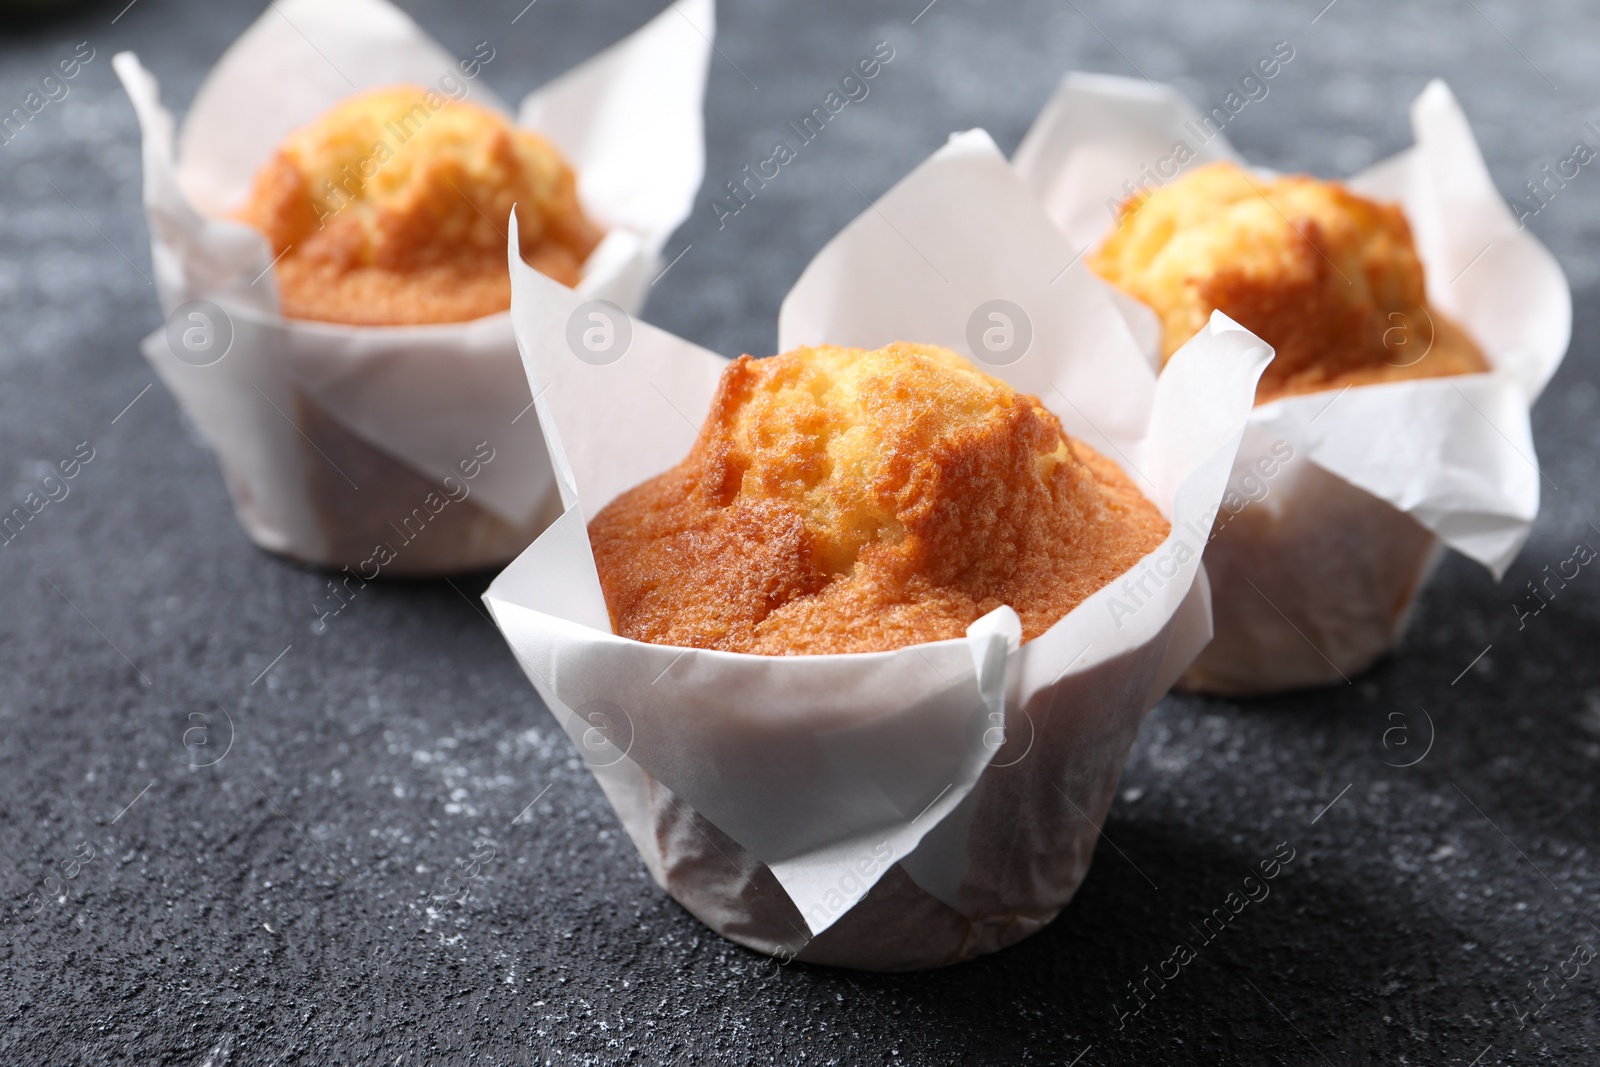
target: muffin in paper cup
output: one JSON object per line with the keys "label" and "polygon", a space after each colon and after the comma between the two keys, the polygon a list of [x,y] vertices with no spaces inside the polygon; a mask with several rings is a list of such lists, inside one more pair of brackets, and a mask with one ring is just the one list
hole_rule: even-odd
{"label": "muffin in paper cup", "polygon": [[[144,193],[158,296],[168,324],[145,339],[141,350],[216,453],[240,522],[255,544],[275,553],[369,578],[449,574],[500,564],[515,557],[560,509],[507,310],[464,321],[406,325],[353,325],[285,316],[272,246],[263,233],[237,220],[258,173],[290,135],[359,93],[402,82],[511,117],[482,79],[484,67],[515,62],[485,43],[463,57],[451,56],[387,0],[285,0],[275,4],[227,51],[201,87],[180,132],[160,102],[157,82],[129,52],[113,62],[138,114],[143,140]],[[702,104],[714,23],[713,0],[680,0],[637,32],[525,97],[514,122],[552,146],[576,172],[578,203],[605,236],[582,263],[575,293],[627,309],[639,308],[671,232],[688,216],[704,167]]]}
{"label": "muffin in paper cup", "polygon": [[[1571,294],[1558,262],[1518,222],[1496,191],[1464,115],[1447,86],[1436,79],[1410,107],[1416,145],[1345,180],[1352,192],[1401,207],[1426,279],[1426,307],[1405,310],[1456,324],[1482,350],[1488,372],[1354,385],[1268,400],[1254,409],[1204,558],[1211,583],[1216,637],[1180,680],[1179,687],[1235,696],[1346,682],[1398,644],[1417,596],[1446,545],[1502,575],[1524,543],[1539,506],[1541,477],[1531,435],[1530,408],[1560,363],[1570,339]],[[1207,163],[1239,160],[1223,134],[1171,88],[1109,76],[1069,74],[1018,147],[1013,165],[1076,252],[1091,253],[1119,223],[1117,208],[1131,193],[1162,186]],[[1417,332],[1392,308],[1396,368],[1423,359],[1447,322],[1437,321]],[[1149,308],[1124,294],[1131,325],[1157,359],[1162,329]],[[1402,349],[1425,344],[1421,357]]]}
{"label": "muffin in paper cup", "polygon": [[693,914],[726,938],[776,957],[865,969],[905,970],[948,965],[1005,947],[1048,924],[1081,883],[1139,721],[1210,637],[1207,587],[1199,559],[1270,350],[1221,315],[1157,377],[1109,288],[1089,272],[1046,217],[984,131],[959,134],[824,247],[784,302],[779,323],[780,350],[823,343],[873,349],[906,339],[949,348],[1048,407],[1072,435],[1115,460],[1170,523],[1170,535],[1133,567],[1025,644],[1017,613],[999,606],[958,637],[874,653],[763,655],[646,643],[614,634],[587,525],[613,498],[674,465],[695,440],[727,361],[638,320],[603,356],[560,342],[561,327],[583,313],[582,298],[513,260],[513,318],[566,510],[484,594],[495,620],[535,688],[591,768],[656,881]]}

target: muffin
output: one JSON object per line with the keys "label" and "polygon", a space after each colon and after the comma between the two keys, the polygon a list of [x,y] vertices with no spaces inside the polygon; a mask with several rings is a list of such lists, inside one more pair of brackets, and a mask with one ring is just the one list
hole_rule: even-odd
{"label": "muffin", "polygon": [[1162,543],[1170,524],[1115,464],[1064,432],[1058,419],[1038,402],[941,347],[896,343],[874,351],[829,346],[800,348],[765,360],[740,357],[726,368],[699,436],[682,463],[614,499],[588,524],[591,544],[615,633],[645,642],[770,655],[872,652],[961,637],[973,622],[1004,604],[1018,613],[1024,641],[1034,638]]}
{"label": "muffin", "polygon": [[[140,349],[215,454],[242,530],[262,550],[353,576],[442,576],[476,571],[511,561],[561,509],[555,476],[509,311],[508,260],[561,290],[637,313],[671,236],[691,213],[704,167],[704,88],[715,37],[715,0],[680,0],[554,79],[482,41],[456,59],[390,0],[276,0],[211,62],[183,115],[162,104],[160,82],[130,51],[110,60],[139,121],[143,203],[151,244],[151,278],[165,325],[142,340]],[[504,106],[484,81],[510,62],[539,87]],[[564,338],[565,323],[540,342]]]}
{"label": "muffin", "polygon": [[467,321],[509,309],[511,288],[505,268],[506,221],[515,204],[521,253],[530,265],[570,287],[578,283],[583,263],[602,235],[579,206],[574,172],[552,145],[493,111],[414,85],[372,90],[343,101],[308,126],[292,133],[259,172],[239,219],[261,231],[271,243],[283,315],[288,317],[354,325],[408,325]]}
{"label": "muffin", "polygon": [[[782,959],[881,971],[949,966],[1006,948],[1049,924],[1080,890],[1139,723],[1210,635],[1199,552],[1270,352],[1256,337],[1219,316],[1157,377],[1118,313],[1127,304],[1081,268],[1031,299],[1065,300],[1077,314],[1032,316],[1038,328],[1021,360],[976,367],[943,348],[885,341],[938,331],[954,349],[962,313],[1033,279],[1041,242],[1064,249],[987,133],[960,133],[827,244],[783,301],[777,356],[729,361],[661,330],[636,331],[625,359],[600,365],[540,339],[564,327],[582,300],[513,260],[513,318],[568,510],[488,588],[484,598],[525,674],[600,784],[657,885],[720,936]],[[1068,434],[1073,406],[1115,429],[1088,447]],[[1062,422],[1030,393],[1059,383]],[[947,285],[923,261],[968,263]],[[970,258],[975,231],[989,254]]]}
{"label": "muffin", "polygon": [[[797,656],[883,652],[969,636],[973,623],[1008,605],[1024,645],[1163,545],[1171,524],[1117,465],[1071,436],[1041,403],[941,347],[896,342],[881,348],[803,347],[766,359],[739,358],[723,369],[702,428],[684,461],[616,497],[588,523],[589,542],[613,631],[636,642],[755,654],[776,665]],[[927,889],[926,870],[880,839],[869,867],[883,875],[854,906],[825,897],[803,915],[773,870],[652,772],[596,767],[603,782],[645,825],[634,833],[662,885],[691,912],[728,938],[783,959],[875,970],[906,970],[949,965],[1000,949],[1038,931],[1060,911],[1086,875],[1096,834],[1167,642],[1158,639],[1081,671],[1056,670],[1006,698],[1003,712],[981,703],[963,714],[971,750],[992,752],[992,760],[942,834],[965,843],[927,846],[964,872],[942,895]],[[798,715],[735,717],[716,730],[720,743],[741,752],[775,748],[816,773],[802,788],[826,795],[834,763],[857,764],[831,746],[903,718],[889,707],[848,712],[852,697],[841,693]],[[728,714],[717,705],[762,700],[762,665],[742,661],[711,697],[692,698],[700,721]],[[936,695],[917,698],[930,729],[976,693],[927,658],[912,670],[937,672]],[[588,705],[584,726],[611,730],[602,705]],[[815,660],[813,672],[849,670]],[[918,797],[903,818],[938,797]],[[1045,652],[1070,668],[1071,654]],[[798,688],[825,687],[814,674]],[[839,921],[819,925],[818,909]],[[682,667],[686,681],[705,668]]]}
{"label": "muffin", "polygon": [[1276,354],[1258,385],[1257,402],[1354,385],[1486,371],[1489,365],[1480,349],[1457,325],[1427,305],[1424,271],[1406,219],[1398,206],[1366,199],[1338,183],[1298,175],[1260,181],[1229,162],[1206,166],[1152,193],[1133,196],[1124,204],[1117,228],[1088,261],[1103,278],[1152,307],[1161,320],[1163,361],[1204,326],[1213,310],[1220,310],[1273,346]]}
{"label": "muffin", "polygon": [[[366,328],[470,321],[508,310],[510,303],[505,221],[516,206],[521,254],[531,266],[570,287],[578,283],[583,263],[602,235],[578,205],[575,173],[549,143],[493,111],[413,85],[367,91],[337,104],[313,123],[290,134],[256,176],[250,197],[236,216],[268,237],[283,316]],[[549,517],[543,511],[515,524],[467,499],[454,500],[413,539],[404,525],[425,500],[440,499],[440,485],[353,433],[297,386],[289,409],[303,445],[303,469],[322,546],[321,561],[356,563],[386,545],[395,558],[385,571],[394,576],[425,575],[494,565],[520,552]]]}
{"label": "muffin", "polygon": [[[1427,304],[1425,274],[1406,217],[1397,206],[1360,197],[1341,184],[1297,175],[1260,181],[1233,164],[1219,162],[1125,203],[1118,226],[1088,261],[1103,278],[1151,306],[1161,320],[1164,361],[1219,309],[1275,347],[1257,388],[1257,406],[1284,397],[1397,381],[1488,371],[1485,354],[1461,328]],[[1212,587],[1215,637],[1179,682],[1183,688],[1239,695],[1347,681],[1399,642],[1412,606],[1441,547],[1436,535],[1407,514],[1295,455],[1288,442],[1264,439],[1242,446],[1229,497],[1240,505],[1220,511],[1204,556]]]}

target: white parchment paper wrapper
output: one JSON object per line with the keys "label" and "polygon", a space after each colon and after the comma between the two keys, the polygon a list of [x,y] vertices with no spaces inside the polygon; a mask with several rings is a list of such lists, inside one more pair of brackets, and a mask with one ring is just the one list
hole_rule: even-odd
{"label": "white parchment paper wrapper", "polygon": [[[468,86],[468,100],[510,113],[481,79],[467,79],[453,57],[386,0],[279,0],[228,50],[199,90],[174,148],[174,121],[160,103],[157,83],[130,52],[115,57],[114,66],[136,108],[143,136],[144,192],[158,292],[165,315],[190,300],[205,299],[223,309],[234,330],[228,354],[206,367],[176,358],[162,330],[144,340],[143,352],[218,454],[241,522],[256,544],[319,565],[356,565],[385,540],[397,551],[385,574],[443,573],[502,563],[524,548],[553,512],[552,477],[507,312],[462,324],[363,328],[283,318],[274,284],[271,249],[259,232],[225,218],[244,203],[256,172],[288,134],[359,91],[402,82],[438,88],[443,77]],[[517,120],[555,143],[577,171],[581,205],[608,234],[584,266],[578,293],[637,310],[671,232],[686,218],[703,175],[703,94],[714,26],[713,0],[680,0],[639,31],[526,97]],[[411,544],[404,521],[453,474],[451,503],[421,511],[426,535]],[[483,455],[483,441],[495,456],[467,481],[459,465]],[[502,48],[488,66],[517,62]]]}
{"label": "white parchment paper wrapper", "polygon": [[1032,338],[985,368],[1038,396],[1077,434],[1121,461],[1174,523],[1170,538],[1115,586],[1105,588],[1026,646],[1015,613],[1004,607],[975,622],[965,637],[874,654],[772,657],[644,644],[613,635],[585,525],[614,496],[677,463],[690,449],[726,361],[639,321],[624,355],[604,366],[581,360],[554,339],[582,299],[513,260],[513,317],[567,510],[485,593],[495,619],[540,695],[582,751],[658,882],[718,932],[765,952],[863,968],[890,969],[943,965],[999,948],[1037,929],[1064,905],[1081,880],[1138,721],[1209,637],[1209,612],[1199,555],[1270,350],[1220,315],[1157,379],[1108,288],[1080,264],[984,132],[960,134],[823,248],[782,306],[780,347],[824,341],[873,348],[897,339],[938,343],[975,357],[966,337],[973,311],[995,298],[1013,301],[1012,325]]}
{"label": "white parchment paper wrapper", "polygon": [[[1539,508],[1540,478],[1528,411],[1567,351],[1572,297],[1562,270],[1545,248],[1519,225],[1495,189],[1465,117],[1445,83],[1434,80],[1410,108],[1416,145],[1347,179],[1358,192],[1403,206],[1426,270],[1429,305],[1466,329],[1485,351],[1492,373],[1361,386],[1277,400],[1255,409],[1230,484],[1260,501],[1219,519],[1217,534],[1205,553],[1215,603],[1216,637],[1184,680],[1184,686],[1240,694],[1344,681],[1394,646],[1442,542],[1501,575],[1521,548]],[[1239,158],[1220,133],[1202,143],[1200,116],[1174,89],[1121,78],[1071,73],[1041,113],[1015,153],[1015,167],[1076,251],[1098,248],[1115,222],[1111,209],[1128,195],[1123,183],[1154,172],[1181,142],[1197,155],[1183,173],[1210,161]],[[1135,303],[1136,330],[1150,329],[1154,315]]]}

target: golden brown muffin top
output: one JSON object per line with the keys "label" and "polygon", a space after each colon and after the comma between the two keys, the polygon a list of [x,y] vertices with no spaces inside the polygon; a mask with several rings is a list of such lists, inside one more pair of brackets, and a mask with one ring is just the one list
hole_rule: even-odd
{"label": "golden brown muffin top", "polygon": [[574,173],[552,145],[493,111],[413,85],[372,90],[343,101],[310,125],[292,133],[257,175],[251,196],[237,217],[263,232],[272,244],[283,311],[287,317],[361,325],[393,325],[465,321],[508,309],[511,285],[505,263],[507,218],[516,204],[521,251],[528,264],[569,286],[576,284],[582,264],[602,236],[578,206]]}
{"label": "golden brown muffin top", "polygon": [[1212,310],[1221,310],[1273,346],[1276,354],[1260,380],[1256,401],[1359,384],[1488,370],[1483,354],[1458,326],[1427,306],[1424,270],[1400,207],[1360,197],[1340,183],[1297,175],[1262,181],[1229,162],[1202,167],[1150,194],[1137,194],[1124,203],[1118,226],[1088,261],[1103,278],[1153,307],[1162,321],[1164,361],[1206,325]]}
{"label": "golden brown muffin top", "polygon": [[898,343],[873,351],[835,347],[801,348],[760,361],[744,355],[726,368],[701,432],[684,462],[616,498],[591,521],[589,533],[614,629],[621,636],[657,643],[765,654],[868,652],[963,636],[970,623],[1005,603],[1021,617],[1024,641],[1033,639],[1164,541],[1170,525],[1115,464],[1064,432],[1058,419],[1040,404],[941,347]]}

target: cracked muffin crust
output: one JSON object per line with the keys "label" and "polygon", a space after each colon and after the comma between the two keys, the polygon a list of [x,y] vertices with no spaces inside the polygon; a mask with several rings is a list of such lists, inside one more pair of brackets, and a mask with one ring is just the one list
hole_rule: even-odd
{"label": "cracked muffin crust", "polygon": [[528,264],[569,286],[577,283],[583,263],[602,235],[578,205],[575,174],[553,146],[494,111],[413,85],[373,90],[348,99],[290,136],[257,174],[251,196],[237,217],[266,235],[277,258],[274,271],[286,317],[359,325],[399,325],[466,321],[508,309],[511,285],[506,270],[506,221],[516,204],[521,251]]}
{"label": "cracked muffin crust", "polygon": [[962,636],[971,623],[1004,603],[1016,610],[1029,641],[1163,542],[1170,525],[1115,463],[1065,434],[1058,419],[1040,404],[941,347],[896,343],[874,351],[834,347],[801,348],[760,361],[745,355],[728,366],[701,431],[686,460],[610,502],[589,524],[590,538],[615,632],[642,641],[765,654],[805,654],[877,651]]}
{"label": "cracked muffin crust", "polygon": [[1164,361],[1206,325],[1212,310],[1221,310],[1273,346],[1276,354],[1259,381],[1257,404],[1284,396],[1379,382],[1479,372],[1489,369],[1483,353],[1461,328],[1428,306],[1424,272],[1405,216],[1398,207],[1359,196],[1340,183],[1300,175],[1261,180],[1228,162],[1200,168],[1152,193],[1134,195],[1123,206],[1117,227],[1088,262],[1101,277],[1151,306],[1162,320]]}

